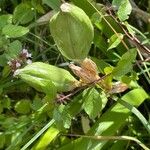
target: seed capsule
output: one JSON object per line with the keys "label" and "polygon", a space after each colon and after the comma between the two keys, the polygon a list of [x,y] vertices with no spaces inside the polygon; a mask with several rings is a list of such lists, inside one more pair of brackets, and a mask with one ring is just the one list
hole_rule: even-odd
{"label": "seed capsule", "polygon": [[16,73],[16,75],[22,79],[24,81],[36,89],[41,92],[43,92],[43,88],[47,86],[48,84],[52,82],[55,86],[57,90],[57,92],[64,92],[69,91],[77,87],[78,86],[78,82],[67,70],[51,65],[40,62],[36,62],[31,64],[30,64],[25,67],[22,69],[18,69]]}
{"label": "seed capsule", "polygon": [[93,39],[94,35],[94,30],[91,22],[89,18],[82,9],[74,5],[66,3],[63,3],[60,8],[60,12],[59,12],[52,17],[50,21],[50,30],[56,44],[59,50],[62,54],[62,55],[71,60],[80,60],[86,58],[90,49],[91,43]]}

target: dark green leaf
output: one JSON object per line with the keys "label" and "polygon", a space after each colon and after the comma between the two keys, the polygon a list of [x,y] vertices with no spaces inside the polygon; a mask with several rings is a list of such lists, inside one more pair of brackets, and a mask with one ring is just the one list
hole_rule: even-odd
{"label": "dark green leaf", "polygon": [[62,0],[42,0],[43,4],[45,4],[52,8],[53,9],[58,11],[60,9],[61,1]]}
{"label": "dark green leaf", "polygon": [[90,17],[96,12],[96,11],[88,1],[89,0],[81,0],[83,1],[75,0],[71,0],[74,4],[84,10],[86,14]]}

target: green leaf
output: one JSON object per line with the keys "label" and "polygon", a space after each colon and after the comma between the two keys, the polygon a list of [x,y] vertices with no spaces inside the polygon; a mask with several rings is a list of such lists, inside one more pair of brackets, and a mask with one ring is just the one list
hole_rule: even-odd
{"label": "green leaf", "polygon": [[0,55],[0,66],[5,66],[7,62],[7,60],[5,54],[1,54],[3,55]]}
{"label": "green leaf", "polygon": [[13,41],[13,42],[9,44],[8,50],[5,52],[5,57],[6,55],[7,60],[9,60],[17,58],[20,53],[22,49],[22,45],[20,41],[17,40]]}
{"label": "green leaf", "polygon": [[19,75],[21,79],[27,83],[32,87],[36,89],[36,90],[44,93],[48,96],[50,100],[54,99],[56,96],[56,91],[57,93],[55,85],[49,80],[42,78],[41,78],[34,76],[26,74],[20,73],[20,75]]}
{"label": "green leaf", "polygon": [[92,7],[88,0],[84,0],[80,1],[78,0],[71,0],[74,4],[84,10],[85,13],[90,17],[96,12],[94,8]]}
{"label": "green leaf", "polygon": [[71,124],[71,120],[72,118],[65,106],[66,105],[61,104],[60,106],[55,109],[54,108],[53,117],[54,121],[55,119],[56,125],[59,129],[68,128],[69,128]]}
{"label": "green leaf", "polygon": [[113,6],[115,6],[119,7],[121,4],[123,0],[113,0],[112,3]]}
{"label": "green leaf", "polygon": [[13,15],[13,19],[14,23],[16,23],[19,24],[17,23],[24,24],[28,23],[33,20],[34,16],[34,12],[35,14],[34,10],[29,4],[25,3],[22,3],[18,5],[17,6],[14,11]]}
{"label": "green leaf", "polygon": [[43,4],[45,4],[52,8],[53,9],[57,11],[60,9],[61,1],[62,0],[42,0]]}
{"label": "green leaf", "polygon": [[8,15],[1,15],[0,18],[0,28],[1,30],[4,26],[5,28],[5,25],[13,23],[12,22],[12,15],[10,14],[6,14]]}
{"label": "green leaf", "polygon": [[20,149],[22,150],[26,150],[32,143],[46,131],[49,127],[53,126],[54,122],[53,118],[52,120],[49,121],[37,134],[28,142]]}
{"label": "green leaf", "polygon": [[54,125],[50,127],[41,137],[38,141],[36,145],[31,149],[34,150],[42,150],[46,149],[46,147],[50,144],[53,139],[54,141],[54,139],[59,133],[59,131]]}
{"label": "green leaf", "polygon": [[109,45],[108,50],[115,48],[119,45],[123,38],[123,34],[119,33],[117,34],[115,34],[110,37],[109,41]]}
{"label": "green leaf", "polygon": [[97,67],[99,72],[104,74],[105,73],[104,70],[106,67],[111,67],[111,65],[107,63],[102,59],[98,59],[95,57],[90,58],[96,63]]}
{"label": "green leaf", "polygon": [[28,33],[29,31],[29,29],[25,27],[13,25],[11,24],[6,25],[2,30],[2,33],[10,38],[15,38],[20,37]]}
{"label": "green leaf", "polygon": [[123,21],[127,20],[128,19],[130,14],[132,10],[132,7],[129,1],[130,0],[122,0],[121,5],[119,7],[117,14],[120,20]]}
{"label": "green leaf", "polygon": [[87,89],[86,89],[83,94],[84,103],[83,104],[83,108],[87,114],[88,114],[91,119],[94,119],[102,109],[102,101],[100,95],[100,93],[94,88],[91,89],[91,88]]}
{"label": "green leaf", "polygon": [[132,49],[131,49],[124,54],[121,58],[117,65],[114,69],[112,73],[113,77],[118,78],[126,74],[132,70],[132,62],[135,60],[137,52],[135,48],[134,48]]}
{"label": "green leaf", "polygon": [[[116,134],[116,130],[117,132],[122,126],[126,124],[126,120],[129,116],[131,113],[131,111],[122,105],[117,102],[116,104],[115,104],[104,113],[97,121],[87,134],[90,135],[95,135],[110,136]],[[108,141],[100,141],[82,138],[78,138],[80,139],[75,140],[70,143],[59,149],[60,150],[72,149],[73,150],[77,149],[88,150],[86,149],[98,150],[103,148],[105,144],[107,144]],[[141,88],[133,90],[132,91],[124,95],[123,100],[127,101],[135,106],[139,106],[148,96],[145,91]],[[141,94],[142,92],[142,96]]]}
{"label": "green leaf", "polygon": [[30,111],[30,101],[28,100],[21,100],[17,102],[15,106],[15,110],[17,113],[24,114],[28,114]]}

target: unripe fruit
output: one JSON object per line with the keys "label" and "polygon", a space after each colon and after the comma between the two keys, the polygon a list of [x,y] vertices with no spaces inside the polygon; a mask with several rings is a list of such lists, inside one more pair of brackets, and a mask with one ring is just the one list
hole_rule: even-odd
{"label": "unripe fruit", "polygon": [[89,18],[82,9],[74,5],[66,3],[63,3],[60,8],[60,12],[59,12],[52,17],[50,21],[50,30],[56,44],[59,50],[62,54],[62,55],[71,60],[80,60],[86,58],[90,49],[91,43],[93,39],[94,35],[93,27],[91,22]]}

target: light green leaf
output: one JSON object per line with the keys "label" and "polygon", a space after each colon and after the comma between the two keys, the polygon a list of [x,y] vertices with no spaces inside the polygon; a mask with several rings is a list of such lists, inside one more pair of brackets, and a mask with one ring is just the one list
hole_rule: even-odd
{"label": "light green leaf", "polygon": [[61,1],[62,0],[42,0],[43,4],[45,4],[52,8],[53,9],[58,11],[60,9]]}
{"label": "light green leaf", "polygon": [[117,14],[120,20],[123,21],[127,20],[128,19],[131,12],[132,11],[132,7],[129,1],[130,0],[122,0],[121,2],[121,6],[120,4]]}
{"label": "light green leaf", "polygon": [[17,58],[20,53],[22,49],[22,45],[20,41],[17,40],[13,41],[13,42],[9,44],[8,50],[6,51],[5,55],[8,61],[9,60]]}
{"label": "light green leaf", "polygon": [[56,125],[59,129],[68,128],[70,127],[71,123],[71,118],[72,120],[71,116],[65,106],[65,105],[62,104],[59,106],[55,109],[54,108],[53,117],[54,121],[55,119]]}
{"label": "light green leaf", "polygon": [[121,4],[123,0],[113,0],[112,3],[113,6],[115,6],[119,7]]}
{"label": "light green leaf", "polygon": [[25,27],[13,25],[11,24],[6,25],[2,30],[2,33],[10,38],[15,38],[20,37],[28,33],[29,31],[29,29]]}
{"label": "light green leaf", "polygon": [[53,141],[54,139],[58,134],[60,131],[54,126],[56,125],[52,125],[41,137],[37,143],[32,149],[33,150],[43,150],[47,147],[50,142],[51,144],[52,139]]}
{"label": "light green leaf", "polygon": [[[48,81],[51,85],[51,81],[54,84],[57,90],[57,92],[62,92],[69,91],[75,88],[76,86],[76,82],[78,82],[67,70],[60,68],[59,68],[55,66],[40,62],[36,62],[29,65],[28,65],[22,69],[20,69],[19,68],[18,73],[16,72],[18,75],[21,78],[32,86],[32,84],[30,83],[34,82],[33,85],[35,84],[37,86],[37,90],[39,87],[39,90],[41,89],[40,86],[44,87],[44,84],[48,83]],[[43,84],[42,82],[46,82]],[[32,80],[33,78],[33,82]],[[37,83],[36,81],[37,79]]]}
{"label": "light green leaf", "polygon": [[100,95],[100,93],[94,88],[91,89],[90,87],[89,89],[85,90],[83,94],[84,103],[83,104],[83,108],[87,114],[88,114],[91,119],[94,119],[102,109],[102,101]]}
{"label": "light green leaf", "polygon": [[110,37],[109,41],[109,45],[108,50],[112,49],[118,46],[122,40],[123,38],[123,34],[119,33],[117,34],[115,34]]}
{"label": "light green leaf", "polygon": [[13,15],[13,19],[14,23],[16,23],[19,24],[17,23],[24,24],[29,23],[34,17],[34,12],[35,14],[34,10],[29,4],[25,3],[22,3],[18,5],[17,6],[14,11]]}
{"label": "light green leaf", "polygon": [[117,65],[114,69],[112,73],[112,75],[116,78],[118,78],[126,74],[132,70],[132,62],[135,60],[137,52],[135,48],[131,49],[124,54],[121,58]]}
{"label": "light green leaf", "polygon": [[13,23],[12,22],[12,15],[10,14],[6,14],[8,15],[1,15],[0,18],[0,29],[2,29],[5,25]]}

